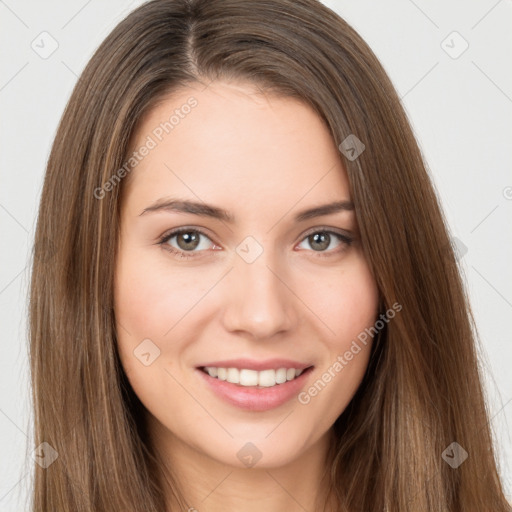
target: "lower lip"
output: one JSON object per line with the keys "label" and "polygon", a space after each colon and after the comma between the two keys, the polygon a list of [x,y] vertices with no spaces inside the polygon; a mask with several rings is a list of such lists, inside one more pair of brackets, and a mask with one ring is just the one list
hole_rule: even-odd
{"label": "lower lip", "polygon": [[287,382],[270,387],[259,388],[253,387],[247,387],[227,382],[211,377],[201,369],[196,369],[204,380],[217,395],[229,403],[239,408],[251,411],[261,412],[269,410],[280,406],[297,396],[309,375],[313,367],[309,367],[299,376]]}

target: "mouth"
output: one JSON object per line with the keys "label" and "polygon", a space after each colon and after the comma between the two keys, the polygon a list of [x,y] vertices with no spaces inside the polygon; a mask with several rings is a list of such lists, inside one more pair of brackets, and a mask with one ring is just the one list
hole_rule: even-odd
{"label": "mouth", "polygon": [[271,369],[255,370],[251,368],[218,366],[209,365],[196,367],[196,373],[207,388],[215,397],[232,406],[252,412],[262,412],[282,406],[298,396],[300,392],[305,386],[315,366],[305,366],[301,368],[283,366]]}
{"label": "mouth", "polygon": [[305,372],[313,367],[302,368],[284,367],[276,369],[268,369],[260,371],[246,368],[242,368],[206,366],[198,368],[210,377],[218,380],[223,381],[242,387],[247,387],[261,389],[273,387],[281,385],[296,379]]}

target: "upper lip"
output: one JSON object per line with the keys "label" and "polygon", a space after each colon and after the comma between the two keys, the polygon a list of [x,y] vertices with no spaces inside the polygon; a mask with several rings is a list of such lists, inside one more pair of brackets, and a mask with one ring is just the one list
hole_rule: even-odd
{"label": "upper lip", "polygon": [[303,370],[313,365],[307,363],[303,363],[288,359],[276,358],[264,360],[255,360],[244,358],[240,358],[236,359],[213,361],[198,365],[198,368],[210,367],[225,368],[252,369],[251,370],[261,371],[271,369],[290,368],[301,369]]}

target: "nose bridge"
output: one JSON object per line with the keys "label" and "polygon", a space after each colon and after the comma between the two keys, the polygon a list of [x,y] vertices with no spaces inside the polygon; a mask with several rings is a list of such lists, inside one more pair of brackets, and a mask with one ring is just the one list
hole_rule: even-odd
{"label": "nose bridge", "polygon": [[249,237],[237,246],[237,254],[234,265],[234,269],[230,276],[227,304],[224,321],[227,330],[239,330],[251,333],[254,337],[261,338],[271,337],[275,333],[291,328],[296,318],[292,301],[293,295],[286,285],[287,277],[276,259],[275,251],[268,247],[263,248],[262,244]]}

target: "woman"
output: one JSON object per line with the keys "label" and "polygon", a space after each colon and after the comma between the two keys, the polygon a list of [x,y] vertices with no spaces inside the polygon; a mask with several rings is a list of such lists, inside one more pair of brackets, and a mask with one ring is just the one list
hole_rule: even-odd
{"label": "woman", "polygon": [[35,466],[34,510],[85,511],[242,510],[445,511],[509,511],[499,480],[477,362],[471,315],[440,207],[397,93],[371,50],[348,24],[316,1],[155,0],[138,8],[116,27],[93,56],[77,84],[62,119],[49,160],[38,220],[31,294],[31,355],[36,441],[47,463]]}

